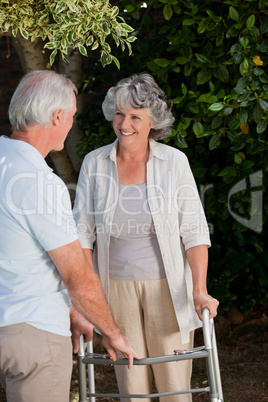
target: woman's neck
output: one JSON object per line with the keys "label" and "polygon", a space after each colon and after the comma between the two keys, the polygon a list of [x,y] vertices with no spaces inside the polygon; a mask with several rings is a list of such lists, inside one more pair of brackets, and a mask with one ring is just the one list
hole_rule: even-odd
{"label": "woman's neck", "polygon": [[149,142],[143,145],[145,146],[141,146],[129,148],[123,147],[119,144],[118,143],[117,154],[117,159],[119,159],[123,162],[128,163],[134,163],[132,162],[139,163],[147,163],[149,157],[150,149]]}
{"label": "woman's neck", "polygon": [[149,147],[149,142],[146,148],[135,150],[131,150],[119,148],[117,154],[117,166],[119,183],[126,185],[133,185],[142,184],[147,181],[146,168],[147,163],[149,158],[150,148]]}

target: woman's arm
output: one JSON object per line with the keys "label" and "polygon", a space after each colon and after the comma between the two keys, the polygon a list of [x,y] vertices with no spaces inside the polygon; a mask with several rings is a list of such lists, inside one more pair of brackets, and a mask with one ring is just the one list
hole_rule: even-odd
{"label": "woman's arm", "polygon": [[208,294],[207,287],[207,278],[208,256],[208,249],[207,245],[200,245],[188,249],[186,252],[189,264],[192,272],[193,284],[193,298],[196,312],[199,318],[202,320],[202,309],[206,306],[210,311],[210,318],[214,318],[217,314],[217,308],[219,304],[219,301]]}

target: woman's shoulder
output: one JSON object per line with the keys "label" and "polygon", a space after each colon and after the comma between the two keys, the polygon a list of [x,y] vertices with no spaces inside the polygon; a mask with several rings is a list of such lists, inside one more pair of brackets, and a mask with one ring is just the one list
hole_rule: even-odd
{"label": "woman's shoulder", "polygon": [[188,159],[185,153],[180,150],[169,145],[153,141],[152,145],[154,150],[154,152],[160,152],[163,156],[163,157],[167,159],[174,158],[175,160],[182,161],[187,161]]}
{"label": "woman's shoulder", "polygon": [[99,159],[103,160],[109,157],[115,147],[115,142],[109,144],[93,150],[88,153],[85,157],[83,163],[97,162]]}

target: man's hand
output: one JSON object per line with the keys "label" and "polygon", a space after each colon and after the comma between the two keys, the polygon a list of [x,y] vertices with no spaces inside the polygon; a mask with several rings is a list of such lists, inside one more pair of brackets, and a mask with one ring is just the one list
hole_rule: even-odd
{"label": "man's hand", "polygon": [[73,338],[74,352],[79,351],[79,341],[80,335],[84,334],[86,343],[92,339],[93,325],[96,326],[104,337],[104,345],[114,361],[117,357],[116,349],[122,353],[129,361],[129,368],[131,368],[133,363],[133,358],[140,358],[133,350],[128,341],[121,334],[113,319],[111,312],[107,303],[101,283],[90,262],[87,258],[80,245],[79,240],[74,241],[74,242],[50,251],[48,253],[58,270],[61,276],[72,301],[72,306],[70,314],[71,323],[71,327]]}
{"label": "man's hand", "polygon": [[127,338],[123,336],[119,333],[118,337],[114,339],[109,338],[105,336],[103,336],[103,340],[102,342],[104,346],[110,355],[113,361],[117,361],[117,354],[116,350],[120,351],[123,355],[125,357],[128,359],[128,369],[131,369],[133,365],[133,360],[134,358],[139,359],[141,359],[141,355],[140,357],[132,348]]}
{"label": "man's hand", "polygon": [[93,332],[94,326],[88,321],[77,311],[73,305],[72,306],[70,314],[71,326],[72,337],[73,349],[74,353],[78,353],[80,346],[80,336],[84,334],[84,341],[87,342],[91,341],[93,336]]}
{"label": "man's hand", "polygon": [[202,320],[202,309],[206,307],[209,309],[210,313],[210,319],[216,316],[217,314],[217,309],[219,304],[218,300],[212,297],[206,292],[198,291],[200,292],[194,292],[193,295],[194,303],[196,312],[200,320]]}

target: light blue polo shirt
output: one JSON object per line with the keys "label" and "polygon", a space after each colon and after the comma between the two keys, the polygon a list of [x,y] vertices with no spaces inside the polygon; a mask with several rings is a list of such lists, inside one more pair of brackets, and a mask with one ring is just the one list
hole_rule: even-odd
{"label": "light blue polo shirt", "polygon": [[75,241],[77,236],[68,189],[60,178],[53,173],[38,150],[24,141],[10,139],[3,136],[0,139],[0,327],[24,322],[39,329],[66,336],[70,336],[70,323],[69,319],[70,299],[58,272],[47,252]]}

